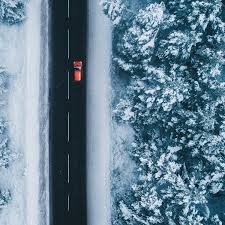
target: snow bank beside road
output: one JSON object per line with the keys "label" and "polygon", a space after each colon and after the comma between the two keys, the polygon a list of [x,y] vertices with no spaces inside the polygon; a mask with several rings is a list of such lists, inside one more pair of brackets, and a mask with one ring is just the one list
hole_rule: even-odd
{"label": "snow bank beside road", "polygon": [[89,28],[88,37],[89,37],[88,44],[88,61],[87,84],[87,183],[88,215],[88,225],[105,225],[110,224],[110,177],[109,173],[110,159],[110,98],[109,99],[110,91],[110,73],[111,51],[111,33],[110,24],[103,12],[98,0],[89,0],[88,15]]}
{"label": "snow bank beside road", "polygon": [[24,122],[24,153],[26,161],[26,197],[30,204],[26,204],[26,223],[29,225],[34,224],[38,224],[38,216],[39,210],[38,206],[39,188],[39,162],[40,158],[39,156],[40,152],[39,133],[40,128],[39,125],[39,97],[40,95],[39,90],[40,62],[40,49],[41,45],[40,32],[40,0],[33,0],[29,3],[27,11],[28,13],[28,18],[26,24],[26,56],[25,62],[26,62],[24,78],[25,91],[24,96],[25,101],[24,104],[24,114],[25,118]]}

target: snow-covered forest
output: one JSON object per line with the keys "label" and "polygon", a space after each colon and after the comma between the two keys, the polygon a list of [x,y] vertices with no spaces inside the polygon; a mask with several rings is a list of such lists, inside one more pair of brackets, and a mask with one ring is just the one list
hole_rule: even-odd
{"label": "snow-covered forest", "polygon": [[154,224],[173,225],[220,225],[225,224],[225,69],[225,6],[221,0],[101,0],[103,10],[113,23],[112,101],[113,123],[112,131],[113,145],[111,161],[112,224],[119,225],[150,225]]}

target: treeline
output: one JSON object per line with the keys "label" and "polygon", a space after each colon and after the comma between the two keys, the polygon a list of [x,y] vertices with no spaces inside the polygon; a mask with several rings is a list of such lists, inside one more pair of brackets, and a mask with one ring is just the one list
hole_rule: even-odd
{"label": "treeline", "polygon": [[224,6],[221,0],[175,0],[147,1],[134,13],[130,6],[130,1],[122,0],[103,0],[102,5],[104,11],[112,21],[114,28],[113,35],[117,41],[114,47],[114,65],[125,71],[130,77],[126,95],[119,101],[114,111],[114,119],[119,123],[128,123],[135,132],[135,139],[133,143],[125,148],[136,163],[138,178],[130,187],[130,193],[121,198],[117,203],[118,209],[118,221],[114,221],[115,224],[139,224],[150,225],[154,224],[183,225],[220,225],[225,224],[224,206],[225,194],[225,80],[224,73],[225,57],[224,53],[225,45],[225,39]]}

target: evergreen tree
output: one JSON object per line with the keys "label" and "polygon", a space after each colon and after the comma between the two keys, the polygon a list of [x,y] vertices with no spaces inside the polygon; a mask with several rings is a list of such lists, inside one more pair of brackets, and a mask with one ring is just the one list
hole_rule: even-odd
{"label": "evergreen tree", "polygon": [[122,0],[102,0],[101,3],[101,4],[103,8],[104,13],[107,14],[115,26],[121,23],[123,18],[121,17],[124,16],[124,12],[126,7]]}
{"label": "evergreen tree", "polygon": [[25,18],[25,6],[26,0],[0,0],[0,22],[10,25],[18,23],[24,20]]}
{"label": "evergreen tree", "polygon": [[115,59],[118,63],[124,70],[132,72],[143,68],[150,62],[154,51],[155,39],[159,31],[160,25],[163,19],[164,12],[165,8],[164,9],[164,4],[151,4],[143,10],[141,9],[135,17],[131,22],[131,25],[127,25],[127,29],[126,29],[122,38],[122,41],[118,43],[117,49],[118,49],[117,53],[118,55]]}
{"label": "evergreen tree", "polygon": [[127,91],[127,95],[121,100],[114,111],[116,120],[123,123],[129,123],[135,131],[135,141],[129,149],[130,155],[136,162],[138,166],[138,180],[131,188],[132,197],[128,199],[123,199],[118,203],[120,210],[120,215],[125,224],[133,224],[205,225],[224,224],[223,209],[213,210],[208,201],[219,195],[224,195],[225,191],[225,85],[224,69],[225,59],[224,53],[225,45],[225,25],[222,19],[223,9],[221,0],[166,0],[161,3],[150,4],[145,8],[140,10],[123,32],[123,37],[118,44],[115,60],[121,68],[130,74],[131,79]]}

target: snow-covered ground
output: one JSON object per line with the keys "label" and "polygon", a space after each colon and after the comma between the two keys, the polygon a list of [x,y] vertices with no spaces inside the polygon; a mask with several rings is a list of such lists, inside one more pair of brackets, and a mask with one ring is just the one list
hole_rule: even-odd
{"label": "snow-covered ground", "polygon": [[13,151],[18,154],[18,158],[5,169],[1,169],[0,174],[1,180],[0,185],[9,188],[12,193],[12,199],[9,205],[0,212],[0,225],[49,225],[49,203],[48,172],[48,125],[41,120],[48,120],[48,93],[47,89],[48,81],[48,49],[47,44],[48,38],[48,5],[47,0],[30,0],[27,6],[27,19],[22,23],[9,26],[7,25],[0,25],[0,60],[6,71],[11,74],[8,104],[9,135],[12,145]]}
{"label": "snow-covered ground", "polygon": [[110,23],[106,16],[103,14],[102,9],[99,3],[99,0],[89,0],[88,19],[89,26],[88,41],[88,61],[87,96],[87,188],[88,196],[87,194],[88,204],[88,225],[106,225],[110,224],[110,173],[109,169],[110,161],[110,126],[111,122],[110,118],[110,73],[111,51],[111,28]]}

